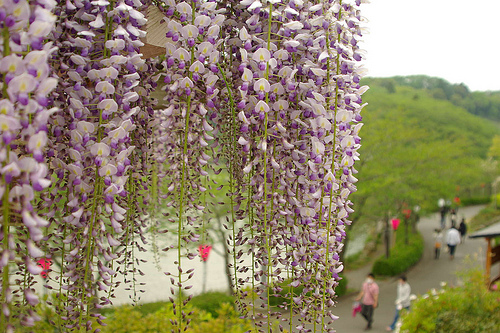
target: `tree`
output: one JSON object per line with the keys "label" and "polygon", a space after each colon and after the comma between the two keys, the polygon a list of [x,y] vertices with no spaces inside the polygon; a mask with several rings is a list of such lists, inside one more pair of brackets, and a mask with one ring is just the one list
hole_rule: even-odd
{"label": "tree", "polygon": [[353,201],[364,206],[357,206],[353,220],[363,218],[359,215],[369,212],[372,219],[383,219],[390,210],[393,214],[399,211],[403,200],[410,208],[418,204],[425,210],[433,209],[438,198],[452,196],[457,185],[466,186],[483,182],[489,177],[482,170],[481,165],[496,129],[488,123],[468,114],[464,110],[457,108],[445,101],[437,101],[425,96],[417,100],[411,98],[416,92],[410,88],[391,95],[387,94],[375,84],[371,84],[371,89],[366,95],[366,100],[371,106],[370,113],[363,116],[368,125],[363,128],[363,144],[360,150],[362,160],[358,167],[360,184]]}

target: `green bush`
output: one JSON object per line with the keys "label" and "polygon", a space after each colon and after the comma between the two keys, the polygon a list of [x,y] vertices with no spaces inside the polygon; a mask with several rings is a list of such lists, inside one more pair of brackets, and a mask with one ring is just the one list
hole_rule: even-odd
{"label": "green bush", "polygon": [[167,306],[170,306],[171,301],[160,301],[158,302],[153,302],[140,304],[135,306],[134,308],[143,315],[148,315],[146,314],[154,313],[162,309]]}
{"label": "green bush", "polygon": [[[288,303],[290,299],[290,295],[293,290],[293,296],[299,295],[303,292],[304,286],[300,285],[294,288],[290,287],[291,280],[286,280],[279,286],[283,289],[277,294],[272,295],[269,300],[269,304],[272,306],[277,306],[285,304],[289,304]],[[348,281],[346,277],[340,274],[341,279],[338,286],[335,288],[335,292],[338,297],[345,295],[347,291],[347,287]]]}
{"label": "green bush", "polygon": [[[196,296],[182,311],[190,314],[186,317],[191,320],[185,333],[243,333],[251,330],[252,326],[249,320],[239,318],[240,314],[235,310],[233,298],[225,293],[212,292]],[[176,319],[171,302],[153,302],[135,306],[125,305],[103,309],[100,313],[107,317],[104,321],[105,326],[101,326],[92,318],[93,328],[100,328],[102,333],[156,333],[171,332],[174,327],[171,321]],[[42,315],[41,321],[35,323],[35,327],[22,327],[16,324],[16,332],[26,332],[49,333],[62,332],[48,321],[55,316],[53,308],[42,302],[37,307],[38,313]]]}
{"label": "green bush", "polygon": [[404,228],[400,228],[397,232],[396,245],[391,250],[389,259],[385,257],[385,255],[378,258],[373,264],[372,271],[377,277],[378,275],[385,276],[394,276],[405,272],[420,260],[424,251],[424,241],[422,236],[418,233],[415,234],[411,233],[408,236],[408,244],[405,244],[404,235]]}
{"label": "green bush", "polygon": [[[176,319],[173,309],[172,304],[166,303],[164,307],[157,311],[146,315],[141,314],[138,307],[133,307],[128,305],[116,308],[106,321],[107,326],[103,327],[101,333],[157,333],[170,332],[174,328],[171,322],[172,319]],[[253,329],[250,320],[239,318],[239,314],[231,303],[220,303],[216,311],[216,318],[212,317],[211,313],[199,309],[190,304],[183,311],[187,313],[192,312],[188,317],[191,321],[185,332],[188,333],[224,333],[228,332],[237,333],[243,333]]]}
{"label": "green bush", "polygon": [[493,199],[489,196],[485,196],[481,197],[477,197],[465,198],[461,199],[461,205],[463,206],[480,205],[485,204],[489,204],[491,201]]}
{"label": "green bush", "polygon": [[217,311],[217,317],[211,320],[198,322],[193,324],[191,328],[186,331],[192,333],[224,333],[228,332],[235,333],[242,333],[251,331],[253,327],[250,320],[244,319],[239,318],[239,313],[235,310],[233,306],[228,303],[222,303],[220,308]]}
{"label": "green bush", "polygon": [[[209,313],[216,319],[218,315],[218,311],[223,303],[227,303],[234,307],[235,305],[235,301],[234,297],[224,292],[219,292],[215,291],[201,294],[193,297],[189,303],[189,305]],[[134,306],[134,309],[144,315],[157,312],[165,307],[171,306],[170,301],[159,301],[155,302],[145,303]],[[116,308],[106,308],[101,311],[101,313],[107,316],[116,311]]]}
{"label": "green bush", "polygon": [[339,282],[339,284],[336,288],[335,291],[337,296],[340,297],[346,294],[347,292],[348,284],[348,280],[345,276],[341,275],[339,276],[342,278]]}
{"label": "green bush", "polygon": [[463,286],[452,288],[446,287],[442,290],[438,292],[432,292],[419,298],[412,304],[411,311],[402,315],[402,324],[400,332],[405,333],[412,333],[416,332],[421,333],[449,333],[447,332],[460,333],[478,332],[487,333],[496,333],[500,332],[500,313],[499,308],[500,296],[498,292],[492,292],[488,291],[484,282],[485,278],[481,271],[478,269],[467,273],[465,277]]}
{"label": "green bush", "polygon": [[224,292],[217,292],[207,292],[193,297],[189,304],[197,308],[207,312],[211,314],[215,319],[219,316],[218,312],[221,307],[223,303],[229,303],[234,309],[235,305],[235,298],[232,296]]}
{"label": "green bush", "polygon": [[497,222],[500,220],[500,209],[494,206],[494,204],[490,204],[483,209],[476,215],[472,217],[468,224],[468,233],[472,233],[475,231],[479,230]]}

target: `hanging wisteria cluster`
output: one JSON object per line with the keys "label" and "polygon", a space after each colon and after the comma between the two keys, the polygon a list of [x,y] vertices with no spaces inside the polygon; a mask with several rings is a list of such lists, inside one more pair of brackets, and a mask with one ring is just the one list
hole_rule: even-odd
{"label": "hanging wisteria cluster", "polygon": [[[176,251],[176,259],[166,273],[176,317],[172,319],[177,333],[185,330],[190,320],[185,308],[189,301],[190,278],[198,272],[183,269],[185,262],[197,256],[192,250],[206,231],[207,189],[219,187],[211,177],[225,169],[229,199],[227,225],[233,260],[233,285],[243,314],[254,320],[256,330],[270,332],[276,316],[268,300],[287,283],[292,291],[283,307],[290,313],[288,323],[282,320],[279,328],[294,331],[333,332],[335,290],[343,267],[339,259],[352,205],[348,196],[355,191],[362,104],[361,97],[367,88],[359,85],[363,71],[358,43],[361,33],[360,1],[249,0],[237,1],[168,1],[154,4],[139,0],[4,0],[0,5],[2,97],[0,101],[2,228],[0,232],[1,306],[0,331],[14,331],[17,325],[31,326],[39,318],[34,307],[39,302],[33,285],[43,269],[35,264],[41,257],[53,261],[51,280],[45,286],[55,297],[49,303],[59,316],[52,324],[61,331],[91,331],[105,319],[95,310],[112,303],[114,289],[120,282],[138,291],[140,271],[133,251],[145,251],[146,231],[159,232],[155,220],[167,219],[168,229],[175,239],[165,250]],[[165,55],[146,60],[140,52],[146,34],[147,8],[154,5],[161,9],[166,32]],[[155,101],[149,96],[159,82],[164,100]],[[253,289],[249,296],[241,291],[249,285]]]}
{"label": "hanging wisteria cluster", "polygon": [[58,84],[57,78],[53,77],[49,61],[55,50],[50,42],[44,43],[45,38],[53,31],[56,18],[52,12],[56,3],[50,1],[30,4],[25,1],[2,1],[0,16],[2,23],[2,57],[0,61],[0,70],[2,77],[2,98],[0,102],[0,119],[2,140],[0,146],[1,174],[0,193],[2,197],[2,229],[0,235],[2,246],[0,263],[2,287],[1,298],[0,326],[3,331],[14,331],[10,320],[14,316],[22,325],[32,325],[36,317],[33,307],[39,300],[31,287],[34,276],[42,271],[36,264],[36,259],[44,254],[38,247],[48,223],[34,207],[38,201],[39,193],[47,189],[50,185],[48,166],[44,163],[50,137],[48,130],[49,120],[57,110],[50,105],[49,96]]}

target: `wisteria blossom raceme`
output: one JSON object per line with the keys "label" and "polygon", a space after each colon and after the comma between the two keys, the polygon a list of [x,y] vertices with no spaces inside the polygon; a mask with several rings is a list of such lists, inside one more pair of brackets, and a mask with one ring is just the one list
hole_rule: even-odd
{"label": "wisteria blossom raceme", "polygon": [[[358,3],[326,3],[316,4],[292,1],[288,3],[241,1],[238,12],[239,32],[234,35],[240,48],[234,51],[238,67],[232,77],[237,79],[231,85],[237,88],[237,106],[242,110],[238,115],[241,125],[237,140],[244,154],[244,172],[247,176],[246,191],[255,204],[250,207],[252,217],[249,226],[255,236],[250,236],[242,231],[239,236],[242,243],[248,237],[257,239],[251,241],[253,257],[260,268],[253,273],[260,283],[260,289],[265,301],[273,291],[274,286],[287,279],[306,286],[305,290],[313,290],[312,296],[301,295],[293,300],[290,311],[303,315],[303,325],[294,326],[290,323],[289,331],[304,330],[308,321],[328,332],[330,318],[336,318],[326,309],[333,304],[334,288],[338,283],[341,266],[338,257],[345,234],[344,227],[348,222],[348,212],[352,212],[347,194],[355,190],[353,162],[356,158],[359,141],[347,147],[339,144],[345,136],[358,136],[361,106],[360,97],[364,91],[360,88],[356,62],[359,57],[356,40],[360,36]],[[300,254],[306,247],[311,255]]]}
{"label": "wisteria blossom raceme", "polygon": [[[176,4],[168,3],[166,8],[167,36],[170,40],[166,43],[166,59],[163,63],[165,71],[163,78],[165,95],[164,100],[168,101],[167,108],[159,114],[162,121],[158,140],[160,149],[157,153],[158,161],[164,161],[164,155],[175,157],[164,162],[161,167],[168,190],[165,196],[169,207],[174,207],[177,211],[171,221],[177,225],[175,246],[178,250],[176,261],[176,272],[166,272],[175,288],[171,291],[177,295],[181,295],[191,288],[186,282],[181,268],[185,258],[193,258],[196,254],[183,250],[189,243],[195,241],[199,238],[195,230],[199,221],[191,216],[197,211],[203,210],[202,194],[207,190],[203,185],[208,174],[207,164],[215,157],[212,149],[216,147],[213,124],[219,116],[218,110],[223,102],[219,98],[221,82],[224,80],[217,65],[220,60],[217,38],[219,37],[220,27],[224,22],[224,16],[216,13],[216,3],[181,2]],[[176,331],[181,332],[187,323],[183,313],[187,301],[181,298],[174,304]]]}
{"label": "wisteria blossom raceme", "polygon": [[[166,45],[165,80],[169,100],[181,100],[180,106],[170,106],[162,113],[167,116],[165,128],[182,130],[185,139],[168,136],[162,139],[173,155],[178,153],[179,159],[171,164],[183,184],[189,177],[185,165],[196,171],[194,150],[187,149],[198,136],[201,147],[214,147],[225,160],[230,171],[229,187],[236,207],[240,207],[239,213],[232,216],[234,226],[235,218],[250,217],[247,226],[234,234],[233,241],[239,246],[250,245],[252,260],[257,263],[248,268],[265,303],[278,284],[291,279],[293,288],[303,283],[306,291],[313,290],[312,296],[301,295],[292,300],[290,311],[303,316],[302,323],[294,328],[291,322],[288,330],[306,330],[306,323],[313,322],[314,329],[329,330],[329,320],[337,318],[327,310],[333,303],[334,292],[342,267],[339,258],[350,208],[349,193],[355,191],[354,161],[358,159],[361,97],[365,89],[359,86],[362,68],[355,63],[362,58],[356,42],[361,34],[358,2],[326,2],[322,3],[259,1],[245,0],[234,6],[214,3],[212,7],[234,18],[221,24],[197,26],[202,21],[219,22],[218,17],[198,4],[192,7],[188,3],[168,4],[166,10],[168,26],[166,36],[173,40]],[[220,145],[210,145],[191,117],[197,97],[207,102],[200,106],[200,115],[208,115],[217,135],[209,136]],[[192,185],[181,191],[173,184],[167,188],[183,202]],[[237,272],[246,270],[235,266],[240,257],[238,250],[234,250],[235,268],[234,280],[236,288],[246,280],[237,278]],[[269,327],[270,322],[265,320],[260,325]],[[194,172],[203,175],[204,170]]]}
{"label": "wisteria blossom raceme", "polygon": [[[176,250],[176,259],[166,271],[166,283],[170,282],[174,309],[174,332],[183,332],[190,321],[185,311],[193,270],[184,271],[185,260],[197,257],[191,244],[207,240],[207,218],[213,210],[206,197],[223,188],[228,197],[226,233],[233,270],[230,284],[239,300],[245,295],[241,288],[252,285],[251,302],[240,302],[240,310],[254,320],[257,330],[271,332],[273,311],[268,299],[286,284],[292,289],[284,306],[296,320],[282,321],[280,330],[333,332],[335,316],[331,311],[343,266],[339,259],[352,207],[348,196],[356,190],[355,161],[359,160],[362,96],[367,88],[360,86],[363,53],[358,47],[361,30],[360,1],[246,0],[233,2],[169,0],[162,4],[164,33],[167,39],[165,56],[144,60],[139,52],[145,36],[146,8],[154,4],[140,0],[24,1],[5,0],[0,6],[0,23],[4,37],[1,50],[2,97],[0,101],[0,144],[2,212],[0,267],[2,276],[0,328],[12,332],[16,324],[32,325],[37,317],[32,308],[39,301],[32,285],[42,269],[34,261],[42,256],[61,264],[53,268],[46,287],[60,300],[52,305],[58,314],[57,329],[68,331],[90,331],[93,322],[101,323],[104,318],[93,309],[112,304],[112,296],[121,274],[136,300],[138,270],[134,250],[145,251],[143,230],[149,226],[153,238],[159,237],[157,221],[167,220],[173,238],[165,249]],[[156,111],[149,94],[160,80],[162,96]],[[214,187],[221,172],[228,180]],[[246,255],[253,265],[242,266]],[[302,285],[302,295],[292,290]],[[255,304],[262,304],[265,311],[258,311]],[[24,280],[12,277],[20,271]]]}
{"label": "wisteria blossom raceme", "polygon": [[[54,27],[55,17],[52,12],[56,3],[40,3],[25,1],[4,1],[0,7],[2,19],[3,41],[1,46],[0,71],[2,78],[2,93],[0,103],[0,122],[1,134],[0,149],[1,173],[0,192],[2,199],[2,228],[0,232],[1,250],[0,270],[2,283],[0,297],[1,308],[0,317],[0,331],[11,332],[18,323],[33,323],[36,317],[33,310],[39,299],[32,290],[34,281],[31,275],[37,275],[41,271],[35,263],[35,259],[45,255],[39,247],[44,237],[44,231],[48,224],[35,209],[37,193],[46,190],[51,184],[46,163],[46,149],[48,144],[47,125],[57,110],[48,106],[48,98],[58,83],[47,62],[55,50],[50,43],[43,44],[41,41],[49,35]],[[16,273],[20,273],[20,277],[14,278]]]}
{"label": "wisteria blossom raceme", "polygon": [[[145,73],[148,67],[138,50],[144,44],[140,40],[146,33],[141,29],[147,21],[142,11],[145,7],[141,1],[83,1],[61,5],[57,9],[60,20],[52,34],[59,48],[58,57],[53,58],[51,63],[61,78],[54,103],[66,112],[54,118],[50,125],[53,139],[51,149],[52,177],[58,180],[51,192],[46,195],[45,207],[49,212],[58,211],[49,215],[56,233],[50,240],[57,247],[51,251],[65,263],[54,277],[62,286],[64,302],[56,305],[56,312],[65,313],[65,319],[58,323],[70,330],[90,329],[90,316],[96,316],[99,323],[103,316],[91,314],[93,307],[100,307],[112,303],[110,296],[118,282],[116,274],[127,276],[140,273],[135,266],[134,249],[142,250],[143,208],[148,201],[147,185],[142,183],[148,178],[148,139],[152,109],[148,95],[153,87],[148,82],[151,74]],[[94,285],[99,282],[100,295]],[[135,282],[135,277],[127,279]]]}

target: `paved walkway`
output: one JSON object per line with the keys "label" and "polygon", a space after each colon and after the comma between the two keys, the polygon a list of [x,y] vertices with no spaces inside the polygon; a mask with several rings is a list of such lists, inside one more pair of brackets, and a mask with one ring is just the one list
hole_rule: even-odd
{"label": "paved walkway", "polygon": [[[439,226],[439,214],[433,214],[428,217],[422,218],[417,226],[425,239],[425,249],[423,258],[418,264],[407,272],[408,283],[412,286],[412,294],[422,295],[432,288],[440,289],[440,282],[446,282],[453,285],[459,283],[456,272],[468,267],[473,264],[465,257],[472,257],[474,264],[485,266],[485,258],[486,242],[482,239],[468,239],[462,244],[458,246],[455,254],[455,258],[452,262],[442,248],[440,260],[434,260],[434,249],[433,230]],[[386,332],[386,328],[393,320],[395,309],[394,302],[396,298],[397,277],[383,280],[377,280],[380,290],[379,307],[375,310],[373,328],[370,332]],[[341,317],[335,322],[334,327],[339,333],[363,332],[367,322],[358,314],[356,318],[352,318],[352,303],[356,295],[348,295],[340,298],[334,313]],[[371,268],[371,264],[363,268],[353,271],[347,271],[346,275],[349,281],[349,288],[359,289],[363,281]],[[468,220],[479,212],[485,206],[474,206],[460,209],[458,216],[461,220],[463,216]]]}

